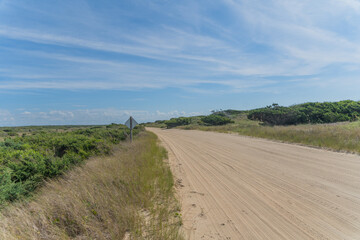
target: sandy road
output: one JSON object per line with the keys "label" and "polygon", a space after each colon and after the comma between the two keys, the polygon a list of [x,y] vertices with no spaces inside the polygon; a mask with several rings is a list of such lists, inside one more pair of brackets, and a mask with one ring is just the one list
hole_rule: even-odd
{"label": "sandy road", "polygon": [[182,206],[184,229],[188,239],[297,239],[360,239],[360,156],[331,152],[294,145],[278,143],[265,140],[220,133],[177,130],[164,130],[150,128],[162,141],[169,152],[170,163],[176,179],[176,184]]}

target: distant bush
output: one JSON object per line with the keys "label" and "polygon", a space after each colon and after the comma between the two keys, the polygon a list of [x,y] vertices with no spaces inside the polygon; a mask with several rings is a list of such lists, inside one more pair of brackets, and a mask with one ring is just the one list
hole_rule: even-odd
{"label": "distant bush", "polygon": [[165,123],[167,121],[165,120],[156,120],[155,123],[160,124]]}
{"label": "distant bush", "polygon": [[223,111],[226,115],[230,115],[234,116],[239,115],[247,112],[245,111],[235,110],[229,109],[227,110],[223,110]]}
{"label": "distant bush", "polygon": [[229,123],[233,123],[233,121],[229,118],[225,116],[222,114],[210,114],[212,115],[202,117],[201,120],[205,125],[224,125]]}
{"label": "distant bush", "polygon": [[[221,112],[216,112],[208,116],[203,116],[185,117],[173,118],[169,120],[160,122],[165,124],[167,128],[172,128],[180,126],[184,126],[192,124],[195,125],[209,125],[207,126],[216,125],[222,125],[230,123],[233,123],[233,121],[223,113]],[[157,121],[158,123],[161,121]]]}
{"label": "distant bush", "polygon": [[171,128],[179,126],[189,125],[191,122],[191,118],[185,117],[181,117],[177,118],[173,118],[164,122],[167,128]]}
{"label": "distant bush", "polygon": [[256,109],[249,112],[248,119],[261,121],[267,124],[274,125],[289,125],[311,123],[330,123],[348,121],[353,121],[357,119],[360,114],[360,102],[347,100],[345,101],[335,102],[313,103],[306,103],[292,106],[288,107],[279,106],[278,104],[273,104],[264,108]]}

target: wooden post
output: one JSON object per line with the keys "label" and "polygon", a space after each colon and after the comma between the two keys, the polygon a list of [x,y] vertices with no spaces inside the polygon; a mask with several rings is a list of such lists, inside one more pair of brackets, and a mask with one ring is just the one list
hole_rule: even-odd
{"label": "wooden post", "polygon": [[132,132],[133,126],[132,128],[133,122],[133,120],[131,116],[130,119],[130,141],[132,144],[132,139],[133,137]]}
{"label": "wooden post", "polygon": [[137,125],[139,124],[135,121],[135,119],[130,116],[130,117],[125,123],[125,124],[130,130],[130,142],[132,142],[133,138],[133,128]]}

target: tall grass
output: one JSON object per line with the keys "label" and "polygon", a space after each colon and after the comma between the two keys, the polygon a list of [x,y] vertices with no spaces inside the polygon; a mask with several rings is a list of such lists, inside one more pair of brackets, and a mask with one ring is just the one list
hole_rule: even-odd
{"label": "tall grass", "polygon": [[296,143],[311,146],[324,148],[337,151],[341,151],[355,153],[360,153],[360,122],[351,122],[332,124],[311,124],[287,126],[269,126],[263,125],[259,122],[249,120],[243,117],[242,117],[238,119],[237,118],[234,124],[229,124],[222,126],[209,126],[191,125],[180,127],[178,128],[187,129],[196,129],[206,131],[226,132],[231,133],[231,132],[243,135],[269,139],[292,143]]}
{"label": "tall grass", "polygon": [[111,156],[95,157],[86,162],[83,166],[73,169],[61,177],[48,181],[44,187],[40,188],[33,198],[26,201],[16,203],[2,210],[0,214],[0,239],[88,239],[182,239],[179,233],[181,222],[178,212],[179,206],[174,196],[173,179],[169,166],[163,161],[166,156],[166,151],[157,145],[157,137],[151,133],[145,132],[138,135],[133,144],[123,143],[115,148]]}

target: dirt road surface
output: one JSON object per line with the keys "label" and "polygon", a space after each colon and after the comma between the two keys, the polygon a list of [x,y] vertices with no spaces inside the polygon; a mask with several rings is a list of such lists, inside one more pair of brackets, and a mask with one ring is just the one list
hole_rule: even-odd
{"label": "dirt road surface", "polygon": [[293,239],[360,239],[360,157],[355,155],[331,152],[318,149],[234,135],[209,132],[177,130],[165,130],[148,128],[157,134],[169,152],[169,158],[172,170],[175,176],[176,186],[182,206],[182,214],[185,234],[187,239],[268,239],[275,240],[282,239],[286,240]]}

